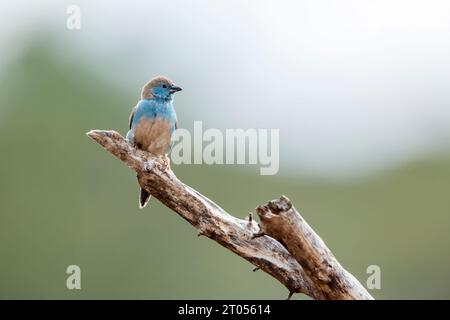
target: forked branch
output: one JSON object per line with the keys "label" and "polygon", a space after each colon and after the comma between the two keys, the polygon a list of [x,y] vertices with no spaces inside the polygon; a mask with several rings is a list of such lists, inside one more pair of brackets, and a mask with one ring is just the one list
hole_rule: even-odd
{"label": "forked branch", "polygon": [[[165,170],[161,160],[144,151],[138,150],[130,144],[118,133],[114,131],[93,130],[86,134],[136,172],[141,187],[178,214],[196,228],[200,235],[210,238],[272,276],[284,285],[291,293],[303,293],[315,299],[373,299],[354,277],[343,269],[319,237],[314,233],[293,208],[289,200],[284,197],[257,208],[257,212],[261,220],[261,228],[250,216],[248,220],[239,219],[229,214],[209,199],[180,181],[171,170]],[[293,226],[286,225],[294,222]]]}

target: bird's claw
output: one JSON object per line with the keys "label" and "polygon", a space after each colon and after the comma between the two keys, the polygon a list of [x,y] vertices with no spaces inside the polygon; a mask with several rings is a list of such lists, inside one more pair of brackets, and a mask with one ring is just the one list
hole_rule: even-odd
{"label": "bird's claw", "polygon": [[165,154],[162,158],[162,160],[164,171],[169,171],[170,169],[170,158],[166,155]]}

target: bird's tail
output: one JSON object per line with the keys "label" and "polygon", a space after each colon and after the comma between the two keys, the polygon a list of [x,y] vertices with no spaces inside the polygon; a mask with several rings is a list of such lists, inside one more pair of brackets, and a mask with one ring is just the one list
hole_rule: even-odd
{"label": "bird's tail", "polygon": [[150,199],[151,197],[151,196],[148,192],[141,188],[140,190],[139,201],[139,206],[141,209],[145,207]]}

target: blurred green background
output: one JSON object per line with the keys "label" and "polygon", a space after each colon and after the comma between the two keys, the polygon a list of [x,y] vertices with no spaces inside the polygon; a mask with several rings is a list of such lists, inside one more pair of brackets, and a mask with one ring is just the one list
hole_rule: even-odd
{"label": "blurred green background", "polygon": [[[0,299],[63,299],[284,299],[287,295],[285,288],[274,279],[262,272],[252,272],[251,265],[208,239],[197,236],[196,230],[153,198],[146,210],[139,210],[137,204],[138,189],[135,174],[85,136],[90,129],[115,129],[125,135],[129,111],[136,102],[138,90],[131,90],[99,76],[96,68],[81,62],[73,55],[55,57],[54,52],[59,43],[44,33],[26,41],[22,49],[0,73]],[[260,176],[256,168],[240,168],[236,166],[172,165],[178,177],[210,198],[237,217],[244,217],[258,205],[284,194],[288,196],[310,224],[324,240],[342,264],[364,284],[367,278],[366,268],[373,264],[381,266],[381,290],[370,290],[373,297],[382,299],[450,298],[450,196],[450,157],[432,154],[413,158],[376,173],[348,179],[328,179],[282,167],[279,176]],[[65,269],[71,264],[80,265],[82,274],[82,290],[67,290]],[[195,101],[187,99],[176,109],[182,125],[194,119],[190,111],[199,108]],[[442,150],[450,146],[449,140]],[[296,294],[295,299],[305,298]]]}
{"label": "blurred green background", "polygon": [[[1,228],[0,237],[0,298],[130,298],[145,299],[184,298],[285,298],[286,290],[272,278],[261,272],[253,273],[251,265],[207,239],[197,237],[195,229],[155,200],[143,212],[137,208],[137,186],[134,174],[84,135],[91,128],[113,128],[125,133],[129,106],[135,99],[131,93],[118,91],[81,68],[56,63],[42,46],[32,46],[8,71],[1,83],[1,104],[8,107],[1,118],[0,196]],[[344,266],[365,284],[367,265],[378,264],[382,271],[382,289],[370,292],[377,298],[450,298],[449,247],[450,159],[424,159],[377,176],[350,183],[329,183],[308,179],[258,175],[220,166],[180,165],[173,168],[179,178],[200,191],[238,217],[244,217],[259,204],[283,194],[288,195],[307,220],[323,238]],[[80,265],[82,272],[82,291],[68,291],[65,286],[65,268],[72,264]]]}

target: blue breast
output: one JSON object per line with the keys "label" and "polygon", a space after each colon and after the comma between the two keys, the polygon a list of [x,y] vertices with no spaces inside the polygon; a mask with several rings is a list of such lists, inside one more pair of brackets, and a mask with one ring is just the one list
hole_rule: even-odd
{"label": "blue breast", "polygon": [[149,100],[139,100],[136,110],[131,126],[132,130],[137,125],[142,118],[155,119],[162,119],[170,123],[171,131],[171,135],[175,131],[177,119],[175,111],[173,105],[172,101],[167,101],[156,99]]}

